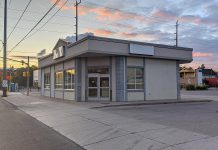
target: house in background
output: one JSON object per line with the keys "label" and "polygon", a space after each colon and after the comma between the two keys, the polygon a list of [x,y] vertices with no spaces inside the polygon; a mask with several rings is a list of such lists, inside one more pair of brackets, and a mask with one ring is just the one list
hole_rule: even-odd
{"label": "house in background", "polygon": [[41,75],[40,70],[34,70],[33,73],[33,86],[39,88],[41,87],[41,80],[40,82],[41,77],[40,79],[41,76],[40,73]]}
{"label": "house in background", "polygon": [[181,87],[186,87],[188,85],[196,85],[196,78],[195,71],[194,69],[190,67],[187,67],[183,66],[185,67],[180,67],[180,83]]}
{"label": "house in background", "polygon": [[196,69],[190,68],[192,67],[188,67],[182,66],[184,67],[180,67],[180,84],[183,88],[187,86],[188,85],[192,85],[199,86],[208,85],[210,87],[218,87],[218,73],[213,70],[214,69],[209,69],[204,67],[200,67]]}
{"label": "house in background", "polygon": [[212,87],[215,85],[218,85],[218,83],[216,83],[218,76],[217,71],[216,73],[213,69],[199,68],[197,69],[196,69],[197,85],[199,85],[200,86],[205,84]]}

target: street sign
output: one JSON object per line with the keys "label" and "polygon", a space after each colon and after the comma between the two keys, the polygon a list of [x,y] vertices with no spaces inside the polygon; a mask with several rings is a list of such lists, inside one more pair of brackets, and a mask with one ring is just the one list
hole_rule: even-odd
{"label": "street sign", "polygon": [[3,80],[2,83],[2,87],[8,87],[8,83],[7,80]]}

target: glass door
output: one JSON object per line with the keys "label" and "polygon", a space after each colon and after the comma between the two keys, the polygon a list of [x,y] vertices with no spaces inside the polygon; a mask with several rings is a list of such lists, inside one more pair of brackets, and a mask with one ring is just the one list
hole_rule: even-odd
{"label": "glass door", "polygon": [[92,74],[91,73],[88,77],[88,100],[105,100],[109,101],[110,99],[110,79],[109,75]]}
{"label": "glass door", "polygon": [[98,98],[98,77],[92,76],[91,75],[88,79],[88,98],[93,100],[97,100]]}
{"label": "glass door", "polygon": [[99,87],[100,93],[100,100],[110,100],[110,80],[109,76],[105,75],[107,76],[101,75],[100,74],[99,80],[100,78],[100,83]]}

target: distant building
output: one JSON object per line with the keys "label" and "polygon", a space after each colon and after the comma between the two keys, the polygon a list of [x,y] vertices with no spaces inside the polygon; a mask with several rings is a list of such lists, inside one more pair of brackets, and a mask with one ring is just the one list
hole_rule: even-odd
{"label": "distant building", "polygon": [[41,86],[40,83],[41,85],[40,79],[41,75],[40,74],[40,70],[34,70],[33,73],[33,86],[36,87],[41,87]]}
{"label": "distant building", "polygon": [[189,67],[181,67],[180,70],[180,84],[182,87],[186,87],[188,85],[196,85],[196,79],[195,70],[193,68]]}
{"label": "distant building", "polygon": [[208,84],[210,86],[207,81],[207,79],[213,79],[218,77],[217,72],[216,73],[213,69],[199,68],[195,70],[197,71],[196,72],[197,84],[198,85],[200,86],[204,84]]}

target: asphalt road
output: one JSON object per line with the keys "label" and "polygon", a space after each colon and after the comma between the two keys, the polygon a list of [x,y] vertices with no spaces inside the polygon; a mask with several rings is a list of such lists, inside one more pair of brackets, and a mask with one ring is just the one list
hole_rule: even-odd
{"label": "asphalt road", "polygon": [[16,107],[1,99],[0,100],[0,150],[84,150],[80,146],[53,130],[30,116],[19,110]]}
{"label": "asphalt road", "polygon": [[116,114],[127,117],[136,119],[144,122],[148,122],[160,124],[168,126],[182,129],[195,132],[200,133],[211,136],[218,136],[218,102],[208,102],[206,103],[198,103],[176,104],[155,105],[131,106],[125,107],[103,108],[99,109],[99,110],[108,112]]}

